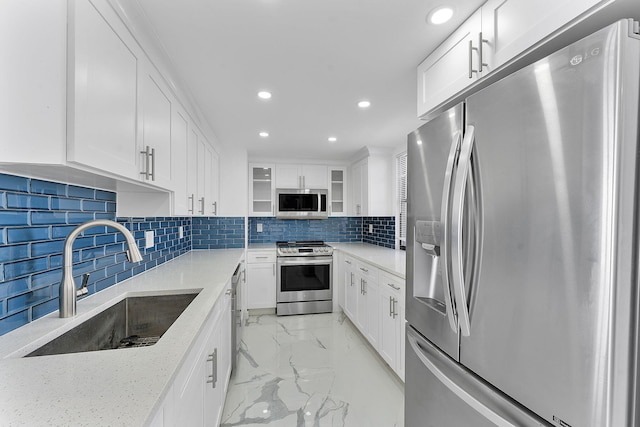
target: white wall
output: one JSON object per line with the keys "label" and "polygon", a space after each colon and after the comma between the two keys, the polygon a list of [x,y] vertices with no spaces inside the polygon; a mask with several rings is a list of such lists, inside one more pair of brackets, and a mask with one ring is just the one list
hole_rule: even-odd
{"label": "white wall", "polygon": [[219,216],[246,216],[248,213],[248,158],[246,149],[239,149],[220,145],[220,211]]}

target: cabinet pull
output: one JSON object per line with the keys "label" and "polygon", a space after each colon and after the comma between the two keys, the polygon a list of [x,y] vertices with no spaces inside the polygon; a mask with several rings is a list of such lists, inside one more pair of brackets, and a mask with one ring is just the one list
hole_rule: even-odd
{"label": "cabinet pull", "polygon": [[257,256],[256,259],[266,259],[270,257],[267,256]]}
{"label": "cabinet pull", "polygon": [[484,67],[488,67],[488,63],[484,63],[483,60],[483,45],[484,43],[488,43],[488,40],[484,39],[483,40],[483,36],[482,32],[479,32],[479,45],[478,50],[479,66],[479,70],[481,73],[484,68]]}
{"label": "cabinet pull", "polygon": [[150,154],[151,156],[150,146],[147,145],[145,151],[143,151],[139,152],[145,156],[145,170],[142,172],[139,173],[142,175],[148,180],[152,174],[150,172]]}
{"label": "cabinet pull", "polygon": [[205,198],[203,197],[200,199],[199,200],[201,207],[199,211],[199,213],[204,215],[205,211]]}
{"label": "cabinet pull", "polygon": [[[155,169],[156,171],[155,164],[155,148],[152,148],[149,156],[151,157],[151,171],[149,175],[150,176],[152,181],[155,181]],[[148,146],[147,149],[148,151]]]}
{"label": "cabinet pull", "polygon": [[387,285],[395,290],[398,290],[402,289],[400,287],[396,287],[396,286],[390,283],[387,283]]}
{"label": "cabinet pull", "polygon": [[[473,79],[473,73],[480,73],[483,71],[484,67],[488,67],[488,64],[483,62],[483,43],[488,43],[488,40],[482,38],[482,32],[479,32],[478,47],[473,47],[473,43],[470,39],[469,44],[469,79]],[[472,58],[474,49],[478,52],[478,59],[479,67],[477,70],[473,68],[473,62]]]}
{"label": "cabinet pull", "polygon": [[396,305],[398,301],[397,299],[393,298],[392,299],[393,301],[392,306],[392,310],[393,318],[394,320],[397,316]]}
{"label": "cabinet pull", "polygon": [[354,274],[352,271],[350,274],[350,286],[353,286],[354,284]]}
{"label": "cabinet pull", "polygon": [[212,374],[208,376],[207,383],[211,383],[213,389],[214,387],[215,390],[218,377],[217,372],[217,349],[218,348],[214,349],[213,353],[209,354],[207,361],[212,363]]}
{"label": "cabinet pull", "polygon": [[356,215],[360,215],[361,213],[361,206],[360,204],[356,204]]}
{"label": "cabinet pull", "polygon": [[344,262],[350,265],[352,264],[351,261],[345,260]]}
{"label": "cabinet pull", "polygon": [[368,269],[361,267],[360,266],[360,270],[366,273],[369,271]]}
{"label": "cabinet pull", "polygon": [[189,213],[194,214],[194,194],[190,194],[192,195],[188,197],[188,201],[189,199],[191,203],[191,207],[188,211]]}
{"label": "cabinet pull", "polygon": [[213,207],[213,212],[212,210],[213,215],[217,215],[217,201],[216,201],[212,203]]}
{"label": "cabinet pull", "polygon": [[392,297],[389,297],[389,316],[392,317],[393,317],[393,310]]}
{"label": "cabinet pull", "polygon": [[365,295],[367,294],[367,284],[366,280],[362,279],[363,284],[362,287],[362,294]]}
{"label": "cabinet pull", "polygon": [[472,61],[473,59],[473,52],[476,48],[473,47],[473,43],[470,39],[469,43],[468,56],[468,69],[469,73],[468,74],[468,78],[471,79],[473,78],[473,73],[477,72],[477,70],[473,69]]}

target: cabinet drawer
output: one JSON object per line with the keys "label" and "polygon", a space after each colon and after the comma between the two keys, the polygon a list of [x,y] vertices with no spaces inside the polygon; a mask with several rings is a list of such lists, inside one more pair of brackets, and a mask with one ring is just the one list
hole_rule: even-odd
{"label": "cabinet drawer", "polygon": [[251,264],[256,263],[272,263],[276,262],[276,255],[275,250],[269,250],[265,251],[247,251],[247,262]]}
{"label": "cabinet drawer", "polygon": [[357,261],[353,258],[349,256],[345,255],[344,254],[344,258],[343,267],[348,268],[356,268],[357,264]]}
{"label": "cabinet drawer", "polygon": [[376,282],[378,281],[378,276],[379,272],[377,268],[366,263],[358,262],[357,265],[357,270],[358,274],[364,278],[369,281]]}
{"label": "cabinet drawer", "polygon": [[380,272],[379,282],[380,286],[388,289],[394,297],[404,303],[405,297],[405,281],[399,277],[386,272],[385,270]]}

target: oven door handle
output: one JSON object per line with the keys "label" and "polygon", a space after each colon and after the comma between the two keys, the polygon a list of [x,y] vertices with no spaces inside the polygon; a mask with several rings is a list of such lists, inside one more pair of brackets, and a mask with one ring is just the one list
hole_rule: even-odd
{"label": "oven door handle", "polygon": [[277,265],[315,265],[332,264],[332,256],[322,257],[277,257]]}

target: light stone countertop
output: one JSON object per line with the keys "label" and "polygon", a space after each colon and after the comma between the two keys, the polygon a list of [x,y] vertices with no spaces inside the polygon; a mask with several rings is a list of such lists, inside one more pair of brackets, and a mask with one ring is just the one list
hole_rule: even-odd
{"label": "light stone countertop", "polygon": [[[78,301],[76,317],[60,319],[57,311],[0,337],[0,425],[54,426],[61,425],[88,426],[147,425],[162,403],[178,371],[207,319],[213,314],[212,309],[239,262],[244,258],[244,249],[226,249],[222,250],[194,250],[146,272]],[[148,347],[25,358],[21,357],[126,297],[142,293],[157,294],[183,293],[200,289],[200,293],[156,344]]]}
{"label": "light stone countertop", "polygon": [[391,249],[367,243],[329,243],[333,248],[338,250],[363,261],[372,264],[385,271],[401,278],[405,280],[406,251]]}

